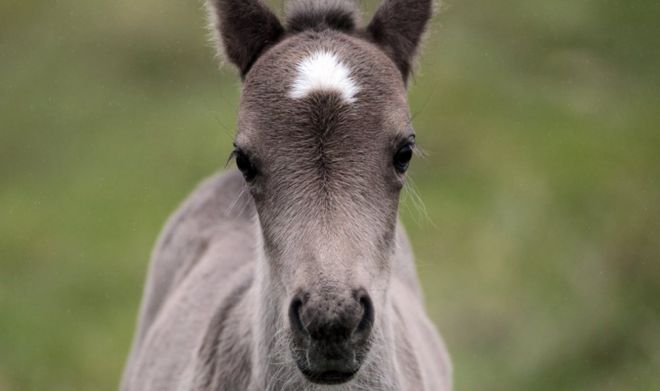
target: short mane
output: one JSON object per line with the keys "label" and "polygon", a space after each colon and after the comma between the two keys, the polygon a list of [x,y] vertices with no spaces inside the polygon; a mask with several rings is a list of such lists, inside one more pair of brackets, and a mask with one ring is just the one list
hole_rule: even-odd
{"label": "short mane", "polygon": [[359,12],[355,0],[293,0],[289,2],[286,14],[286,26],[288,31],[295,32],[301,32],[307,30],[319,30],[329,28],[347,32],[355,30],[359,22]]}

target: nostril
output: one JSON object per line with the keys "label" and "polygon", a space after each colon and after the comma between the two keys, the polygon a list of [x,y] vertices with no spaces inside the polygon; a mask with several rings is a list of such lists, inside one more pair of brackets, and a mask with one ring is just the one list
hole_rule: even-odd
{"label": "nostril", "polygon": [[303,300],[299,297],[295,297],[292,302],[289,309],[289,318],[292,329],[297,332],[304,334],[307,334],[307,331],[303,324],[301,320],[301,309],[303,305]]}
{"label": "nostril", "polygon": [[362,318],[358,324],[358,326],[354,333],[358,336],[364,336],[368,335],[372,328],[374,323],[374,306],[369,295],[363,290],[365,289],[361,289],[356,292],[356,298],[360,304],[360,307],[362,307]]}
{"label": "nostril", "polygon": [[356,334],[360,335],[369,333],[373,325],[374,321],[374,310],[372,301],[367,293],[363,291],[359,296],[359,302],[361,306],[363,311],[362,318],[356,330]]}

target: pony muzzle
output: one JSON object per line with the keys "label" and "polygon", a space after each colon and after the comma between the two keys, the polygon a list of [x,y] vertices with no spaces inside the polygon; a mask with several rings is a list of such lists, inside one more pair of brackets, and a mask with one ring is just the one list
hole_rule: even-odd
{"label": "pony muzzle", "polygon": [[341,384],[349,381],[357,374],[369,351],[370,339],[374,321],[374,310],[372,301],[366,290],[360,288],[341,294],[334,292],[313,293],[301,291],[293,297],[289,310],[289,317],[292,339],[291,349],[294,360],[302,373],[309,381],[319,384]]}

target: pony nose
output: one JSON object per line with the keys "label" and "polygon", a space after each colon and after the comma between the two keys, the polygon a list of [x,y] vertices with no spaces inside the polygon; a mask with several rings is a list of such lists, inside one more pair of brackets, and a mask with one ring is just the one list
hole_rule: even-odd
{"label": "pony nose", "polygon": [[370,333],[374,322],[374,312],[372,300],[364,289],[353,290],[350,295],[314,295],[307,293],[299,293],[292,300],[289,312],[290,322],[294,333],[311,338],[314,342],[341,343],[350,341],[358,343],[366,340]]}

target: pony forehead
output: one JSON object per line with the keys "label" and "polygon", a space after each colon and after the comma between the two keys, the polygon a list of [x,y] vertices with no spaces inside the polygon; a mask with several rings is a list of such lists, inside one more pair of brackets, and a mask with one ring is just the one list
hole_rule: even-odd
{"label": "pony forehead", "polygon": [[296,75],[290,88],[289,97],[296,100],[305,98],[310,94],[317,91],[334,92],[339,93],[343,101],[347,103],[354,103],[356,99],[355,97],[360,89],[351,73],[350,68],[332,51],[325,49],[321,49],[310,53],[300,60],[296,66]]}

